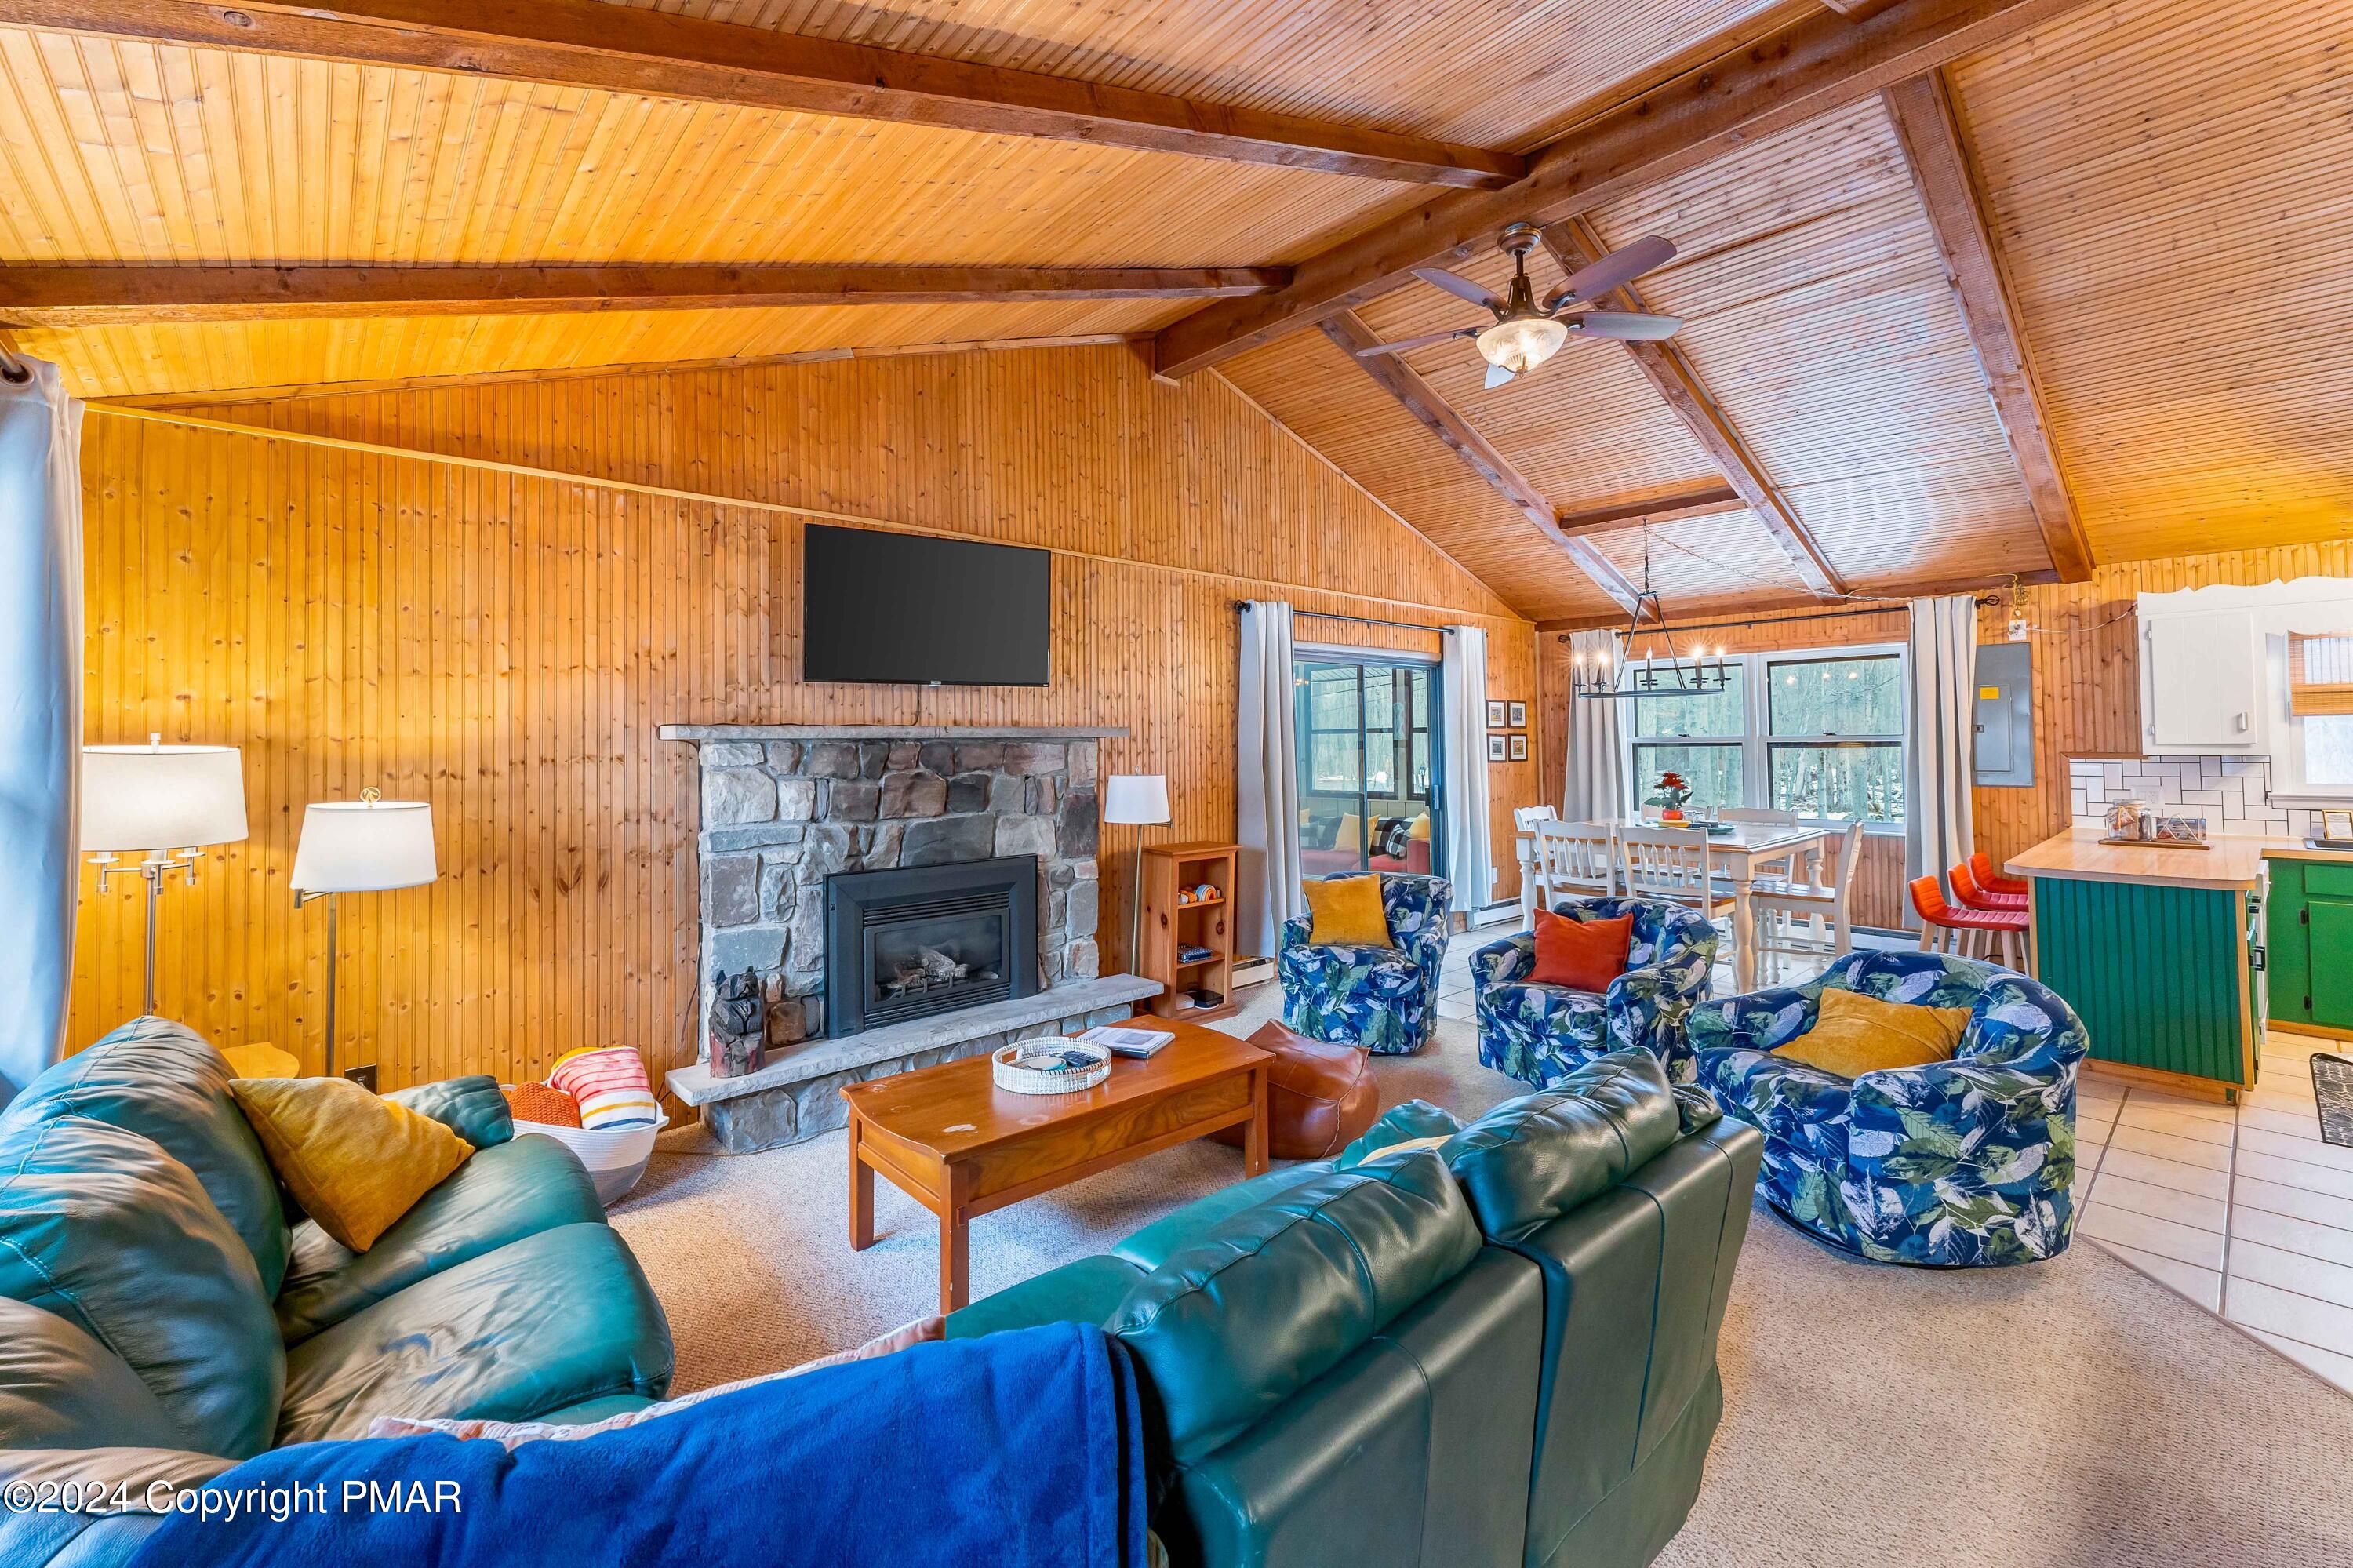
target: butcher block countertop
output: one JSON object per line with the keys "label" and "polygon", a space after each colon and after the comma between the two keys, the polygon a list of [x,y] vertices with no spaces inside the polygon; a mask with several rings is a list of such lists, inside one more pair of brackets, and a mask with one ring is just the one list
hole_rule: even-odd
{"label": "butcher block countertop", "polygon": [[2010,874],[2232,890],[2253,890],[2258,884],[2264,857],[2324,858],[2325,853],[2306,850],[2298,838],[2215,835],[2207,850],[2102,844],[2105,829],[2076,828],[2056,835],[2011,858],[2004,868]]}

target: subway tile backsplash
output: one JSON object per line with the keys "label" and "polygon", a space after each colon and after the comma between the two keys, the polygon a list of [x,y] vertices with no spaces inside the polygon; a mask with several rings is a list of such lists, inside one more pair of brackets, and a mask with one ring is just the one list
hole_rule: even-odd
{"label": "subway tile backsplash", "polygon": [[2070,759],[2071,812],[2078,826],[2103,826],[2106,809],[2118,800],[2138,800],[2181,815],[2204,816],[2211,833],[2303,835],[2314,831],[2311,811],[2273,805],[2270,759],[2266,757],[2198,755],[2118,760]]}

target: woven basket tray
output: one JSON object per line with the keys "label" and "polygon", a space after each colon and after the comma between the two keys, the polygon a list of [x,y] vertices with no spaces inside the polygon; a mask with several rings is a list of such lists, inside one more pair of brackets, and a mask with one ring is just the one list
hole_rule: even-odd
{"label": "woven basket tray", "polygon": [[[1029,1041],[1002,1047],[992,1055],[993,1078],[997,1087],[1019,1094],[1045,1096],[1081,1092],[1105,1082],[1110,1073],[1110,1053],[1105,1047],[1076,1041]],[[1057,1062],[1067,1056],[1085,1057],[1092,1065],[1040,1067],[1028,1065],[1030,1061]]]}

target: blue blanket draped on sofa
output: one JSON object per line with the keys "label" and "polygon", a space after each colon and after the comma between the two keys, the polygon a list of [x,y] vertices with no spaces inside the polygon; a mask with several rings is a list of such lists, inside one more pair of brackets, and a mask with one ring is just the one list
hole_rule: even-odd
{"label": "blue blanket draped on sofa", "polygon": [[[438,1568],[640,1568],[673,1564],[707,1568],[1143,1568],[1145,1513],[1140,1414],[1128,1354],[1092,1324],[1061,1323],[967,1340],[932,1343],[708,1399],[673,1414],[588,1439],[502,1446],[441,1436],[308,1444],[269,1452],[223,1473],[207,1489],[263,1504],[280,1488],[283,1522],[256,1512],[227,1520],[175,1511],[144,1542],[132,1568],[318,1568],[334,1563],[433,1563]],[[288,1511],[294,1497],[322,1499],[323,1510]]]}

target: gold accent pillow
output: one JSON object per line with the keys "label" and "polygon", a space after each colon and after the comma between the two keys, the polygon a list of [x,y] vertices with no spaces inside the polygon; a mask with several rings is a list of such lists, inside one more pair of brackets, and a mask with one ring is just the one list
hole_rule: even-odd
{"label": "gold accent pillow", "polygon": [[1920,1066],[1954,1058],[1971,1015],[1970,1008],[1937,1008],[1894,1002],[1838,989],[1826,989],[1820,996],[1818,1020],[1812,1029],[1773,1052],[1779,1058],[1799,1062],[1850,1080],[1875,1071]]}
{"label": "gold accent pillow", "polygon": [[1326,879],[1310,879],[1302,885],[1312,917],[1311,944],[1317,946],[1345,945],[1394,947],[1386,921],[1379,876],[1369,874]]}
{"label": "gold accent pillow", "polygon": [[364,1252],[418,1200],[470,1158],[474,1149],[441,1123],[339,1077],[231,1080],[230,1089],[275,1171],[302,1207],[334,1240],[354,1252]]}

